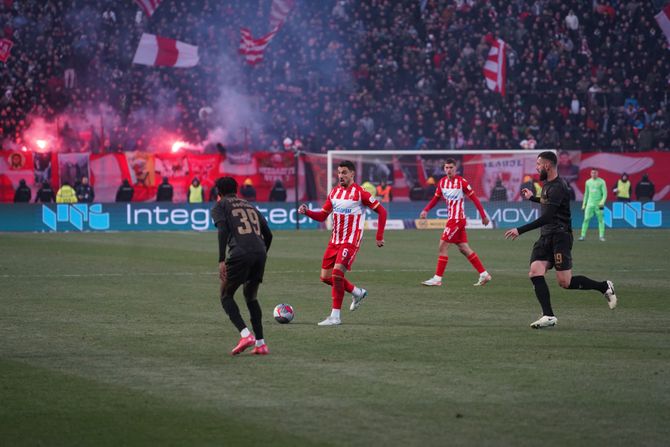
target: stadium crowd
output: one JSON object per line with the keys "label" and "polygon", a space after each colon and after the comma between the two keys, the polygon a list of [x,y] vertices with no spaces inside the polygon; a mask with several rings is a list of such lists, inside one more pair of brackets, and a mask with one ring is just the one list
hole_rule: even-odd
{"label": "stadium crowd", "polygon": [[[241,27],[250,27],[256,37],[267,33],[270,1],[163,0],[154,15],[146,18],[132,0],[1,0],[0,5],[0,34],[14,43],[8,62],[0,65],[0,140],[5,148],[24,145],[25,131],[39,119],[57,124],[64,151],[167,150],[152,146],[149,133],[168,128],[188,141],[204,144],[222,141],[226,146],[281,151],[296,145],[314,153],[339,148],[402,149],[551,148],[590,151],[668,150],[670,123],[667,118],[670,69],[666,39],[654,19],[664,2],[635,1],[495,0],[343,0],[319,1],[297,0],[283,27],[266,50],[264,62],[250,67],[237,52]],[[201,63],[192,69],[139,66],[131,63],[140,36],[144,31],[198,45]],[[506,96],[488,90],[481,71],[490,47],[484,37],[489,33],[508,42]],[[103,117],[106,130],[84,117],[97,113]],[[217,126],[225,129],[224,135],[212,133]]]}

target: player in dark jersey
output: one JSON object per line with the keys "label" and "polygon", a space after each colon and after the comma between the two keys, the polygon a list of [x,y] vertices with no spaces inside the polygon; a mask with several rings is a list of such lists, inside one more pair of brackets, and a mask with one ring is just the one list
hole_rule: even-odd
{"label": "player in dark jersey", "polygon": [[[212,218],[218,230],[219,252],[219,274],[221,281],[221,304],[231,321],[240,332],[241,338],[238,344],[232,351],[232,355],[236,355],[255,344],[252,354],[264,355],[269,353],[263,337],[262,312],[257,297],[258,288],[263,279],[266,258],[272,239],[272,234],[264,217],[255,207],[245,200],[236,196],[238,185],[234,178],[227,177],[217,179],[218,200],[212,211]],[[253,334],[248,329],[240,314],[239,308],[234,300],[234,294],[240,286],[243,286],[243,292],[250,315]],[[226,248],[230,249],[226,257]]]}
{"label": "player in dark jersey", "polygon": [[547,270],[555,266],[557,279],[560,286],[568,289],[597,290],[604,294],[610,309],[615,309],[617,301],[612,281],[595,281],[584,276],[573,276],[571,251],[573,242],[570,207],[570,193],[568,185],[557,173],[557,157],[553,152],[547,151],[540,154],[537,159],[536,169],[544,183],[539,200],[530,189],[524,188],[521,192],[524,199],[541,203],[541,217],[521,227],[508,230],[505,234],[505,239],[516,239],[520,234],[541,227],[540,239],[534,244],[530,260],[530,278],[534,286],[535,293],[543,311],[542,317],[529,325],[536,329],[554,326],[557,322],[551,306],[549,290],[544,276]]}

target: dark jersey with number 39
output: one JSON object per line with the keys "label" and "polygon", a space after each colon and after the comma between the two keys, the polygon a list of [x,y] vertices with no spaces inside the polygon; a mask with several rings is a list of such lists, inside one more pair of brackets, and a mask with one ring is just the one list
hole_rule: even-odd
{"label": "dark jersey with number 39", "polygon": [[269,248],[273,237],[266,220],[263,216],[255,207],[245,200],[234,196],[228,196],[223,198],[212,208],[212,218],[219,232],[219,261],[223,262],[226,257],[226,247],[228,247],[230,257],[252,253],[265,253]]}

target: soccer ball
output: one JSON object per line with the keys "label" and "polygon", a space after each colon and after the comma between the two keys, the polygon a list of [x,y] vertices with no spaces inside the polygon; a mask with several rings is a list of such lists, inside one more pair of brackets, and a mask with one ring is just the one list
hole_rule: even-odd
{"label": "soccer ball", "polygon": [[273,315],[275,320],[281,324],[285,324],[289,323],[293,320],[295,315],[294,310],[291,305],[287,304],[279,304],[274,308]]}

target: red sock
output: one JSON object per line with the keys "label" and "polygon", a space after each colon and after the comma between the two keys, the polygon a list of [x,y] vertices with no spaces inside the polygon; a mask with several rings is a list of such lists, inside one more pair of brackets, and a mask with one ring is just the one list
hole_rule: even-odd
{"label": "red sock", "polygon": [[[352,283],[351,283],[345,278],[343,278],[344,282],[344,290],[348,293],[352,293],[355,287]],[[320,277],[321,281],[330,286],[332,286],[333,285],[332,278],[326,278]]]}
{"label": "red sock", "polygon": [[482,264],[480,260],[475,252],[474,252],[466,258],[468,259],[468,260],[472,265],[480,274],[485,271],[485,269]]}
{"label": "red sock", "polygon": [[443,274],[446,268],[448,261],[448,256],[439,256],[438,259],[435,275],[440,277],[444,275]]}
{"label": "red sock", "polygon": [[332,276],[333,281],[332,292],[332,309],[341,309],[342,304],[344,296],[344,280],[345,282],[344,273],[340,270],[334,268]]}

